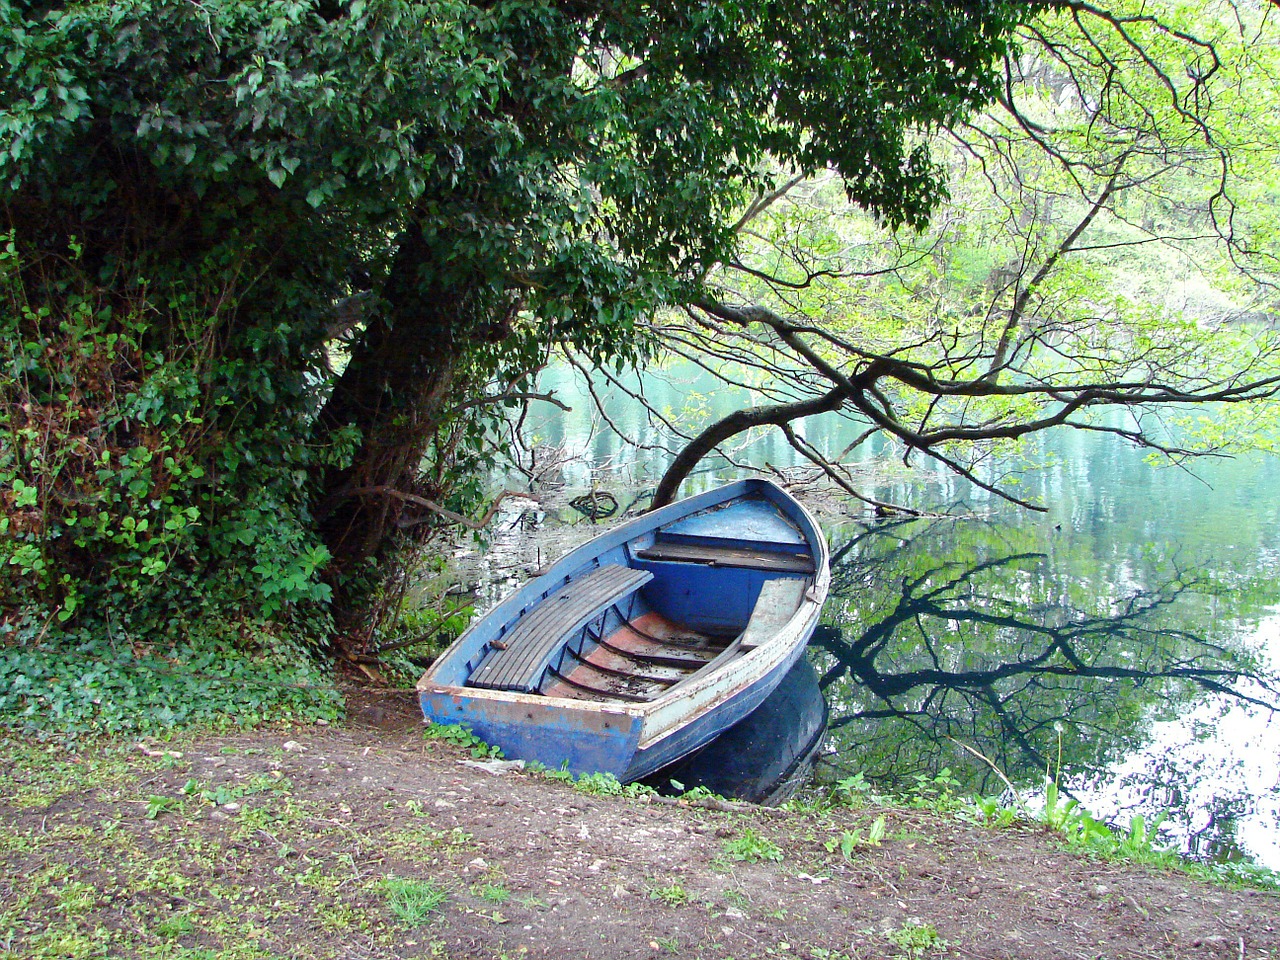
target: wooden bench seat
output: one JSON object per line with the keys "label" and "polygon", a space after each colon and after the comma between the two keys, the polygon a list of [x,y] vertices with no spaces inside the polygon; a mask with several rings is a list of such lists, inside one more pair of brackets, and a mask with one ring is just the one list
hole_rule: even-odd
{"label": "wooden bench seat", "polygon": [[811,555],[762,550],[741,546],[722,546],[659,541],[648,547],[637,551],[635,555],[638,559],[654,561],[672,561],[761,570],[770,572],[811,574],[815,572],[815,565]]}
{"label": "wooden bench seat", "polygon": [[547,667],[568,636],[581,629],[595,617],[651,580],[653,573],[611,563],[577,577],[541,601],[516,621],[512,627],[495,642],[492,649],[469,679],[468,686],[528,693],[536,692]]}

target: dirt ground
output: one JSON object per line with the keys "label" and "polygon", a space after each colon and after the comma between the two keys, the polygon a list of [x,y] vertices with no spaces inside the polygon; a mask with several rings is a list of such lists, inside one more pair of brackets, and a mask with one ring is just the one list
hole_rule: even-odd
{"label": "dirt ground", "polygon": [[[847,958],[1280,958],[1280,896],[1214,887],[1179,874],[1084,859],[1064,852],[1039,829],[988,829],[926,812],[870,808],[815,812],[709,810],[662,801],[593,795],[535,773],[486,773],[459,747],[426,740],[411,692],[354,692],[346,724],[270,730],[165,743],[118,744],[70,758],[43,745],[0,740],[6,768],[0,782],[0,957],[160,957],[190,960],[333,957],[744,958],[752,957]],[[826,844],[846,831],[865,834],[881,814],[888,828],[880,846],[858,845],[848,858]],[[395,901],[398,880],[438,893],[435,908],[412,917]],[[736,860],[733,851],[772,850],[782,859]]]}

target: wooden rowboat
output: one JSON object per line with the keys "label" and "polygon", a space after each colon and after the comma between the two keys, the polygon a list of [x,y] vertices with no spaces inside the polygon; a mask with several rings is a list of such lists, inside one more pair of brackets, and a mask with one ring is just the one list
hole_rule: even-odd
{"label": "wooden rowboat", "polygon": [[759,706],[799,658],[816,625],[830,580],[827,546],[815,521],[799,503],[770,481],[750,478],[689,498],[630,521],[577,548],[470,627],[428,670],[417,685],[425,719],[442,724],[463,724],[508,755],[579,773],[609,772],[625,782],[640,778],[701,747]]}

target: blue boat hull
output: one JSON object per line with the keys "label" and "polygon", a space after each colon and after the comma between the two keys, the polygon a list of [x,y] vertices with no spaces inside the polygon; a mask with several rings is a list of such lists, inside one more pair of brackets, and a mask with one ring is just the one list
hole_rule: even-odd
{"label": "blue boat hull", "polygon": [[661,792],[679,792],[700,786],[726,798],[771,805],[790,799],[809,777],[825,740],[829,714],[814,666],[802,656],[770,695],[756,710],[704,747],[643,779]]}
{"label": "blue boat hull", "polygon": [[809,638],[807,635],[780,664],[716,707],[704,713],[677,733],[644,750],[638,750],[625,771],[617,776],[625,782],[640,779],[676,761],[709,743],[722,733],[743,720],[760,706],[777,687],[803,653]]}

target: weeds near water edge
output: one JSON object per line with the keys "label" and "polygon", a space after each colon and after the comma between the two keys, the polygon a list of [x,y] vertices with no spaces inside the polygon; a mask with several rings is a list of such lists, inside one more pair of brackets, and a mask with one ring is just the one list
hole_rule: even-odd
{"label": "weeds near water edge", "polygon": [[613,773],[601,772],[580,775],[576,777],[566,766],[553,770],[535,761],[527,764],[525,769],[531,773],[539,773],[547,779],[572,785],[578,791],[589,795],[604,796],[616,796],[632,799],[655,796],[657,791],[646,785],[639,783],[631,783],[623,784]]}
{"label": "weeds near water edge", "polygon": [[1149,822],[1140,814],[1131,817],[1127,826],[1111,825],[1095,817],[1073,798],[1064,796],[1060,787],[1062,733],[1058,730],[1058,769],[1045,766],[1043,803],[1038,811],[1031,810],[1017,789],[989,758],[968,745],[955,741],[960,746],[986,763],[1002,780],[1015,805],[1012,809],[998,797],[968,800],[964,812],[988,826],[1005,827],[1019,821],[1039,823],[1062,836],[1068,848],[1107,859],[1122,860],[1181,871],[1212,882],[1280,890],[1280,873],[1251,864],[1204,864],[1191,861],[1161,844],[1158,829],[1167,816],[1163,812]]}
{"label": "weeds near water edge", "polygon": [[499,747],[489,744],[474,734],[470,727],[459,724],[438,724],[433,722],[427,724],[423,733],[424,739],[441,741],[459,746],[470,751],[473,757],[480,759],[502,759],[503,753]]}
{"label": "weeds near water edge", "polygon": [[619,796],[624,794],[624,787],[617,777],[610,773],[592,773],[579,776],[574,783],[574,787],[580,792],[592,795],[609,796]]}
{"label": "weeds near water edge", "polygon": [[838,849],[846,860],[850,860],[854,851],[866,847],[880,847],[886,832],[886,817],[882,815],[875,819],[864,837],[860,827],[850,831],[846,830],[841,832],[839,837],[831,838],[823,843],[828,852],[834,852]]}
{"label": "weeds near water edge", "polygon": [[860,772],[836,782],[830,797],[831,802],[839,806],[858,807],[863,806],[881,799],[873,791],[873,785],[866,780],[863,774]]}
{"label": "weeds near water edge", "polygon": [[942,769],[937,775],[931,777],[926,774],[915,775],[915,785],[908,797],[911,807],[942,813],[953,813],[963,809],[968,805],[967,801],[956,792],[961,783],[953,775],[950,767]]}
{"label": "weeds near water edge", "polygon": [[752,862],[766,861],[779,862],[785,858],[780,847],[772,841],[758,834],[751,827],[745,827],[739,836],[726,841],[724,845],[725,853],[734,860]]}

